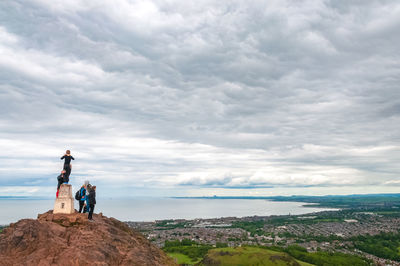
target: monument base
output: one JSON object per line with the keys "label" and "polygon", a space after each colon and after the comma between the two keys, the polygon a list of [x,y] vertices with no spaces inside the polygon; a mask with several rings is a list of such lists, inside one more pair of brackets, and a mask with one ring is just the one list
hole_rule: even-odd
{"label": "monument base", "polygon": [[58,195],[58,197],[55,202],[53,212],[54,214],[59,213],[67,214],[71,214],[75,212],[74,205],[74,200],[72,196],[72,186],[69,184],[61,184]]}

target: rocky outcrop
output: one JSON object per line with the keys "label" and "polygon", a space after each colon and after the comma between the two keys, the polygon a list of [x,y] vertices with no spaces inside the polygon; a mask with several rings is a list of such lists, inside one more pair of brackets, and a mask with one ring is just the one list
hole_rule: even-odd
{"label": "rocky outcrop", "polygon": [[152,244],[139,233],[134,231],[125,224],[113,218],[106,217],[101,214],[93,214],[94,221],[89,221],[86,214],[75,213],[71,214],[54,214],[50,211],[38,216],[38,219],[24,219],[12,224],[0,234],[0,265],[7,265],[113,265],[175,265],[174,261],[168,257],[165,253]]}

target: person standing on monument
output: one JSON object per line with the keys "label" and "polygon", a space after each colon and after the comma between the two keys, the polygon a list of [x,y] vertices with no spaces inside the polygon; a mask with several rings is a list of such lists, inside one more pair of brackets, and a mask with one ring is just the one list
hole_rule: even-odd
{"label": "person standing on monument", "polygon": [[59,190],[61,185],[64,181],[66,171],[64,170],[62,170],[60,175],[57,178],[58,182],[57,189],[56,197],[58,198],[58,196]]}
{"label": "person standing on monument", "polygon": [[70,162],[71,162],[71,159],[74,160],[74,157],[70,154],[70,150],[66,150],[66,153],[59,159],[63,160],[64,158],[64,165],[63,169],[66,171],[65,178],[68,181],[63,181],[68,184],[69,178],[71,171],[72,166]]}
{"label": "person standing on monument", "polygon": [[96,205],[96,186],[92,186],[91,190],[89,192],[89,197],[88,195],[89,201],[89,211],[88,218],[89,220],[93,220],[92,216],[94,211],[95,203]]}

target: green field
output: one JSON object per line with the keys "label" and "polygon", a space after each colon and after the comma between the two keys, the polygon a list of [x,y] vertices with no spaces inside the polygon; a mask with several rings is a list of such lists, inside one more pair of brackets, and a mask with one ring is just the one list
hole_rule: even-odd
{"label": "green field", "polygon": [[184,254],[178,253],[167,253],[167,255],[173,258],[179,264],[193,265],[199,262],[200,262],[201,259],[193,260],[191,258]]}
{"label": "green field", "polygon": [[295,266],[306,266],[313,265],[303,262],[297,260],[285,253],[256,247],[238,247],[236,248],[222,248],[212,249],[208,252],[206,256],[198,265],[204,265],[202,266],[213,265],[232,265],[243,266],[247,265],[272,266],[284,266],[288,265]]}

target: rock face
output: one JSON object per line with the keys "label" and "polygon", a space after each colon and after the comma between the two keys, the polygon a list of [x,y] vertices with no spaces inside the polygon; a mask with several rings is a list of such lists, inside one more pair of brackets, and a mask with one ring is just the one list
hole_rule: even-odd
{"label": "rock face", "polygon": [[72,186],[69,184],[61,184],[59,191],[58,197],[56,198],[53,212],[54,214],[59,213],[72,214],[75,212],[74,207],[74,199],[72,196]]}
{"label": "rock face", "polygon": [[12,224],[0,234],[0,265],[39,265],[43,266],[50,265],[141,265],[177,265],[165,253],[152,244],[139,233],[134,231],[125,224],[113,218],[108,218],[100,214],[93,214],[93,222],[87,220],[87,214],[73,213],[75,214],[54,214],[50,211],[38,216],[38,219],[24,219]]}

